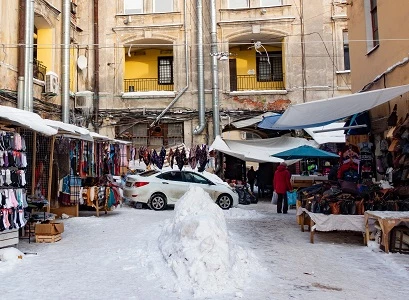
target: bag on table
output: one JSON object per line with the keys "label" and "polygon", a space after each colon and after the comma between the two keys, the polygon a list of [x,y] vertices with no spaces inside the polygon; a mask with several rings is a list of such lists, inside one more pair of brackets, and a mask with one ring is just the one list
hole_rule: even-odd
{"label": "bag on table", "polygon": [[291,191],[287,191],[288,204],[289,206],[292,205],[296,205],[297,195],[297,191],[295,190]]}
{"label": "bag on table", "polygon": [[271,203],[275,205],[277,204],[278,199],[278,195],[274,190],[273,192],[272,199]]}

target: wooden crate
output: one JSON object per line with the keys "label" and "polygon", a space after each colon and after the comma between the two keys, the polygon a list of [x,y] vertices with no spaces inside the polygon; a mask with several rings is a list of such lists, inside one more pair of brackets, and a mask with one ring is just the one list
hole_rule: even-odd
{"label": "wooden crate", "polygon": [[57,234],[55,235],[36,235],[36,243],[53,243],[58,241],[61,240],[61,234]]}

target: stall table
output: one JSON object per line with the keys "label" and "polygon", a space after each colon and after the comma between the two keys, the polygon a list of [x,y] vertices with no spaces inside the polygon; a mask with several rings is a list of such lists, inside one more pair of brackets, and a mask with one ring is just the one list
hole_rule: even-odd
{"label": "stall table", "polygon": [[297,215],[300,216],[300,221],[301,231],[304,232],[304,219],[308,216],[310,219],[309,229],[310,231],[310,242],[314,244],[314,237],[315,231],[322,231],[326,232],[333,231],[355,231],[365,233],[364,219],[364,215],[332,215],[334,214],[327,215],[320,213],[313,213],[304,208],[299,207],[297,211]]}
{"label": "stall table", "polygon": [[306,176],[300,175],[292,175],[291,178],[291,183],[294,189],[309,187],[315,184],[317,184],[328,180],[328,177],[326,176],[310,175]]}
{"label": "stall table", "polygon": [[365,244],[367,245],[370,238],[369,219],[374,219],[378,222],[382,232],[382,241],[386,253],[389,253],[389,239],[391,230],[402,222],[409,222],[409,211],[402,212],[396,211],[366,211],[364,219],[365,231]]}

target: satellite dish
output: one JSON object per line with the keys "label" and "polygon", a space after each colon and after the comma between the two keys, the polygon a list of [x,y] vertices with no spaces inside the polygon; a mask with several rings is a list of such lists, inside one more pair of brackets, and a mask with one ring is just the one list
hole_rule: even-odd
{"label": "satellite dish", "polygon": [[77,58],[77,65],[80,70],[84,70],[87,66],[87,58],[83,55],[82,55]]}

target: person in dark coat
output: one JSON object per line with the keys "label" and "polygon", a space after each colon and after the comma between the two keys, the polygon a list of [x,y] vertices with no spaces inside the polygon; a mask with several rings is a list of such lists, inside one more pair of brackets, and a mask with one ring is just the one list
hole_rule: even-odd
{"label": "person in dark coat", "polygon": [[277,206],[277,213],[282,213],[286,214],[288,210],[288,204],[287,191],[291,191],[293,189],[290,181],[291,175],[287,168],[287,164],[283,161],[277,168],[274,174],[273,182],[273,186],[275,191],[278,195]]}
{"label": "person in dark coat", "polygon": [[253,194],[254,192],[254,185],[255,183],[256,173],[253,167],[254,166],[251,166],[247,173],[247,178],[248,182],[250,185],[250,189]]}

